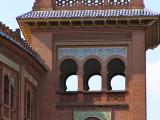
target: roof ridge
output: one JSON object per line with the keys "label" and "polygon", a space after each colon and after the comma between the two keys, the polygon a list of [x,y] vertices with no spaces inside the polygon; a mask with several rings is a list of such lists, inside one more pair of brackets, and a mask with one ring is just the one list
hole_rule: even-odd
{"label": "roof ridge", "polygon": [[42,18],[40,19],[51,18],[82,18],[96,18],[101,17],[105,18],[118,17],[138,17],[155,16],[159,16],[160,14],[144,8],[145,9],[117,9],[95,10],[59,10],[43,11],[32,11],[24,15],[19,16],[17,19],[37,19]]}
{"label": "roof ridge", "polygon": [[12,38],[16,41],[20,41],[18,40],[21,39],[20,29],[17,29],[14,31],[7,26],[1,22],[0,23],[0,32],[2,32],[3,33],[11,38]]}
{"label": "roof ridge", "polygon": [[160,13],[156,11],[146,8],[145,9],[145,10],[156,13],[160,15]]}
{"label": "roof ridge", "polygon": [[29,13],[33,11],[29,11],[29,12],[23,14],[16,17],[17,18],[18,18],[23,15],[24,16]]}

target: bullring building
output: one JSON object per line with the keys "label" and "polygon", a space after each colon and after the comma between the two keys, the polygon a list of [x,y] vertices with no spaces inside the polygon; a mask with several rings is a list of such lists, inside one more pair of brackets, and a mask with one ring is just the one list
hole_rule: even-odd
{"label": "bullring building", "polygon": [[[160,14],[152,11],[145,8],[143,0],[35,0],[32,11],[16,17],[20,28],[14,31],[2,23],[0,23],[0,120],[146,120],[146,50],[155,47],[160,44]],[[20,29],[24,36],[25,40],[21,38]],[[119,88],[120,84],[122,84],[123,88]],[[113,81],[117,85],[113,86]],[[124,79],[117,79],[119,77]]]}

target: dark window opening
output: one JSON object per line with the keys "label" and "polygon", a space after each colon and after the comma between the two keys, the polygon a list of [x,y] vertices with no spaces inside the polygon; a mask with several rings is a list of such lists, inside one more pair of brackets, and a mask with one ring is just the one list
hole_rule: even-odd
{"label": "dark window opening", "polygon": [[27,104],[27,111],[26,109],[27,114],[27,118],[31,118],[31,95],[30,91],[27,91],[27,101],[26,99],[27,103],[26,106]]}
{"label": "dark window opening", "polygon": [[125,90],[125,80],[126,82],[125,76],[121,75],[118,75],[114,76],[111,80],[112,91],[113,90]]}
{"label": "dark window opening", "polygon": [[94,75],[89,78],[88,83],[89,91],[100,91],[101,89],[102,84],[102,80],[101,75]]}
{"label": "dark window opening", "polygon": [[[95,59],[89,59],[89,61],[88,59],[84,65],[84,90],[89,91],[94,91],[101,90],[101,80],[102,82],[101,77],[101,73],[100,75],[101,70],[101,66],[100,62]],[[99,84],[96,84],[97,83]]]}
{"label": "dark window opening", "polygon": [[69,76],[66,80],[66,89],[67,87],[66,91],[78,91],[78,76],[76,75],[73,75]]}
{"label": "dark window opening", "polygon": [[15,105],[15,94],[16,96],[15,91],[15,79],[12,75],[11,77],[11,81],[10,79],[11,84],[10,85],[11,89],[10,92],[11,90],[10,97],[11,101],[10,99],[11,104],[11,108],[14,108],[15,107],[14,103]]}
{"label": "dark window opening", "polygon": [[121,60],[117,58],[113,59],[109,62],[107,67],[108,71],[107,80],[107,89],[110,90],[125,90],[126,77],[125,76],[125,63]]}
{"label": "dark window opening", "polygon": [[60,76],[60,89],[64,91],[77,91],[78,89],[78,78],[77,73],[78,67],[77,63],[73,60],[72,59],[69,59],[65,60],[61,63],[60,68],[61,75]]}
{"label": "dark window opening", "polygon": [[13,109],[14,105],[14,88],[12,84],[11,87],[11,95],[10,93],[11,97],[11,106]]}
{"label": "dark window opening", "polygon": [[4,104],[9,105],[9,79],[8,75],[5,75],[4,78]]}

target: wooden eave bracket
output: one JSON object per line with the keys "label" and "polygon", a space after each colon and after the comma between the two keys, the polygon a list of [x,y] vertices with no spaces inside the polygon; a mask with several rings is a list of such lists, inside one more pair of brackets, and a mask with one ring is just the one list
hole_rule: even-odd
{"label": "wooden eave bracket", "polygon": [[24,24],[26,23],[20,20],[17,20],[18,23],[22,32],[22,33],[27,41],[30,43],[31,43],[31,30],[27,24]]}
{"label": "wooden eave bracket", "polygon": [[160,44],[160,17],[158,17],[158,18],[149,23],[149,24],[146,28],[146,51],[148,49],[152,49],[156,47]]}

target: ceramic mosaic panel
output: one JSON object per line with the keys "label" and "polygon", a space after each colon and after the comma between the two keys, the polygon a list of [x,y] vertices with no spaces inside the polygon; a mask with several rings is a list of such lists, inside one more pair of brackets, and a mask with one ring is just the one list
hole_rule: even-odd
{"label": "ceramic mosaic panel", "polygon": [[121,56],[125,58],[127,58],[127,47],[100,47],[96,48],[58,48],[58,59],[60,59],[64,57],[70,57],[68,56],[73,57],[71,56],[78,58],[79,60],[83,60],[85,58],[89,56],[97,56],[104,60],[111,56],[116,55]]}
{"label": "ceramic mosaic panel", "polygon": [[111,112],[99,111],[75,111],[74,114],[74,120],[86,120],[88,118],[92,117],[102,120],[111,120]]}

